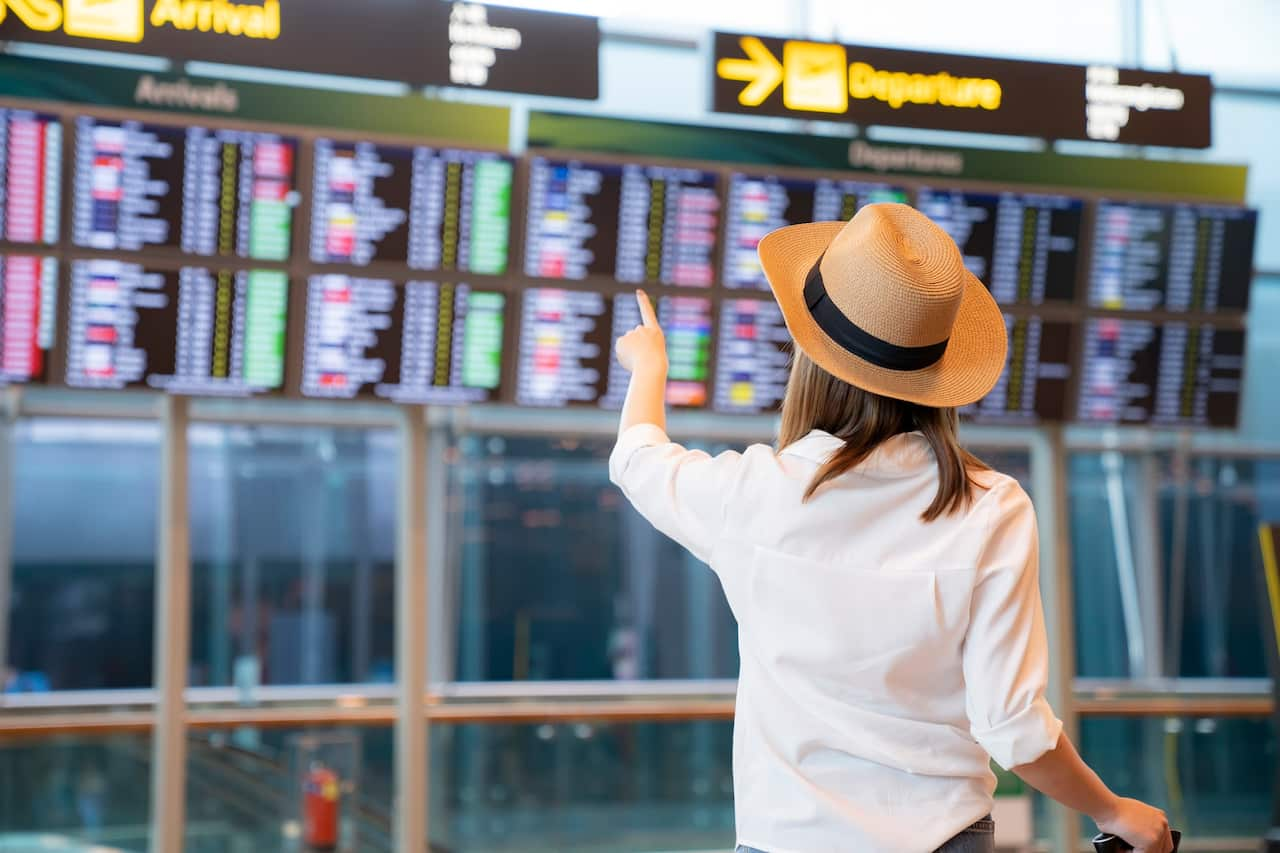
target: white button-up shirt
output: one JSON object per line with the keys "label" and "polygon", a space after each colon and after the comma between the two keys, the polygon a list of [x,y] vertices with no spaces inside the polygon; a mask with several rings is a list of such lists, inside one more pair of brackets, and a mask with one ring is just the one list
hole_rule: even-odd
{"label": "white button-up shirt", "polygon": [[715,456],[678,446],[654,425],[638,425],[621,435],[610,460],[611,477],[641,514],[717,572],[738,623],[741,664],[734,735],[734,777],[738,842],[771,853],[930,852],[991,810],[995,780],[988,758],[1007,768],[1030,762],[1055,746],[1063,727],[1046,702],[1047,648],[1037,573],[1037,535],[1034,508],[1016,481],[994,471],[975,475],[981,485],[968,509],[925,524],[919,517],[937,493],[938,472],[928,443],[916,432],[887,440],[856,468],[825,484],[807,504],[800,501],[815,472],[843,442],[818,430],[779,452],[763,444]]}

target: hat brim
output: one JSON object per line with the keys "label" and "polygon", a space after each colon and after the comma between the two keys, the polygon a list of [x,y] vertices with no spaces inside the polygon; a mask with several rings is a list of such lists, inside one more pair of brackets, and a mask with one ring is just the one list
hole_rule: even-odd
{"label": "hat brim", "polygon": [[901,371],[879,367],[849,352],[835,342],[817,325],[806,305],[803,293],[808,273],[846,223],[842,222],[818,222],[788,226],[771,232],[760,241],[758,251],[761,264],[789,330],[798,347],[825,371],[852,385],[877,394],[933,407],[959,407],[978,401],[992,390],[1004,369],[1007,355],[1007,334],[1004,316],[984,284],[966,270],[967,282],[944,356],[931,366],[916,371]]}

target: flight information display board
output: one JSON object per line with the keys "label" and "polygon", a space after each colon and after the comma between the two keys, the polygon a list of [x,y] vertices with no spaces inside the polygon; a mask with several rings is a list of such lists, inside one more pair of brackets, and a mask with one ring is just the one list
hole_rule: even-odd
{"label": "flight information display board", "polygon": [[601,293],[550,288],[531,288],[523,292],[519,334],[516,401],[524,405],[553,407],[597,402],[606,392],[613,346],[611,316],[607,297]]}
{"label": "flight information display board", "polygon": [[476,290],[467,284],[414,281],[401,284],[388,280],[332,274],[312,276],[308,283],[301,392],[306,397],[347,398],[370,396],[402,403],[452,404],[490,400],[499,389],[506,299],[502,293]]}
{"label": "flight information display board", "polygon": [[55,340],[58,270],[56,258],[22,255],[0,255],[0,386],[43,382],[47,379],[48,357]]}
{"label": "flight information display board", "polygon": [[714,281],[720,202],[715,173],[694,168],[631,164],[607,164],[548,159],[536,155],[530,158],[530,168],[524,268],[526,275],[537,278],[581,280],[590,277],[608,277],[624,283],[709,287]]}
{"label": "flight information display board", "polygon": [[1163,425],[1233,427],[1237,421],[1242,386],[1245,331],[1198,323],[1164,322],[1096,316],[1087,323],[1078,416],[1081,421],[1111,423],[1154,423]]}
{"label": "flight information display board", "polygon": [[1094,235],[1088,304],[1096,308],[1121,310],[1214,311],[1247,311],[1258,212],[1242,208],[1188,205],[1133,204],[1104,201],[1098,205]]}
{"label": "flight information display board", "polygon": [[715,411],[730,413],[764,413],[776,410],[782,402],[790,372],[792,340],[777,304],[771,300],[744,298],[731,298],[723,301],[720,306],[717,364],[713,403]]}
{"label": "flight information display board", "polygon": [[161,271],[118,260],[75,260],[71,267],[70,307],[67,328],[67,384],[74,387],[112,389],[150,387],[180,394],[247,396],[278,390],[283,384],[288,283],[285,272],[258,270],[227,271],[193,267]]}
{"label": "flight information display board", "polygon": [[977,403],[962,408],[960,415],[975,422],[1021,424],[1049,421],[1063,421],[1069,419],[1068,390],[1073,371],[1076,325],[1070,322],[1047,320],[1035,315],[1021,316],[1006,313],[1004,317],[1008,336],[1008,355],[1005,369],[993,390]]}
{"label": "flight information display board", "polygon": [[889,185],[827,178],[808,178],[735,173],[730,176],[727,205],[723,281],[727,288],[768,290],[768,285],[758,259],[757,248],[761,238],[772,230],[789,225],[814,221],[847,221],[866,204],[878,202],[908,202],[906,189]]}
{"label": "flight information display board", "polygon": [[1049,302],[1075,302],[1084,202],[1079,199],[1062,196],[1004,192],[996,194],[922,188],[917,192],[917,207],[946,230],[960,247],[967,268],[986,285],[1001,306],[1036,306]]}
{"label": "flight information display board", "polygon": [[[666,403],[673,407],[701,407],[707,404],[710,373],[710,352],[712,335],[711,302],[706,297],[664,296],[657,300],[657,316],[665,338],[668,360]],[[642,323],[642,319],[635,295],[631,293],[622,293],[613,297],[612,329],[614,341]],[[607,389],[601,404],[604,408],[619,409],[623,406],[631,375],[615,357],[611,358]]]}
{"label": "flight information display board", "polygon": [[83,116],[76,120],[75,167],[73,193],[73,241],[78,246],[102,250],[141,250],[153,247],[176,249],[195,255],[285,261],[290,255],[293,213],[298,197],[295,187],[296,140],[269,133],[199,127],[177,127],[146,124],[136,121],[109,121]]}
{"label": "flight information display board", "polygon": [[59,235],[62,147],[62,124],[55,116],[26,110],[0,108],[0,238],[11,242],[49,244],[57,242]]}
{"label": "flight information display board", "polygon": [[497,153],[421,146],[407,147],[323,139],[316,140],[310,257],[315,262],[364,266],[381,261],[405,264],[414,269],[502,275],[507,268],[514,161]]}

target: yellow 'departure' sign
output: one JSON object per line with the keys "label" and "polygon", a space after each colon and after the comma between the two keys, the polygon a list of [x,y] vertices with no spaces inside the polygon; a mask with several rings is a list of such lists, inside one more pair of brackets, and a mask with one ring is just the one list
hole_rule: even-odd
{"label": "yellow 'departure' sign", "polygon": [[747,107],[759,107],[781,83],[784,106],[789,110],[843,114],[848,110],[850,98],[861,100],[875,99],[896,110],[907,103],[947,107],[998,110],[1001,104],[1002,90],[999,81],[992,78],[958,77],[944,71],[929,74],[879,68],[862,61],[849,62],[845,45],[789,40],[784,43],[781,63],[757,36],[743,36],[739,41],[747,58],[722,58],[717,61],[717,74],[723,79],[749,82],[738,95],[738,102]]}
{"label": "yellow 'departure' sign", "polygon": [[713,109],[719,112],[844,119],[853,122],[1040,137],[1082,139],[1188,147],[1207,147],[1211,142],[1209,105],[1212,88],[1208,76],[1159,73],[1097,66],[1079,66],[932,53],[718,32],[714,38]]}

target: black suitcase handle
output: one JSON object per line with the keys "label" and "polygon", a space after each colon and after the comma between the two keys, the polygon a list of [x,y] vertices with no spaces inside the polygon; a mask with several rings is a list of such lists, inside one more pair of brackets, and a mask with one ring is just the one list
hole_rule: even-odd
{"label": "black suitcase handle", "polygon": [[[1121,839],[1113,835],[1103,833],[1094,837],[1093,844],[1097,853],[1122,853],[1133,850],[1133,847]],[[1171,830],[1174,853],[1178,853],[1182,833],[1176,830]]]}

